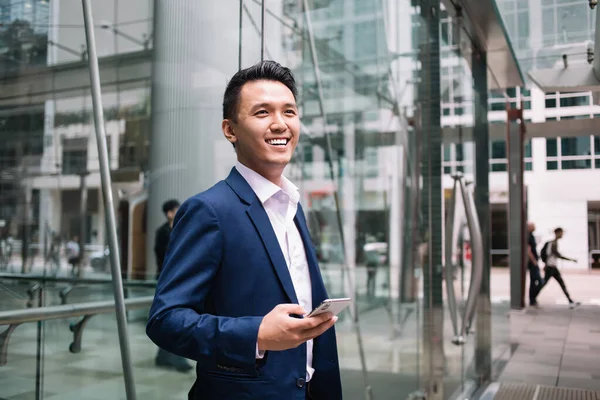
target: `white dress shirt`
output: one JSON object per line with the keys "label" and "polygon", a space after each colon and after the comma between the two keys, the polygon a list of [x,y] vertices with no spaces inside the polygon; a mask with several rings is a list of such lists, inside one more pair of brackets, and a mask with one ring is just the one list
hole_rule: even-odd
{"label": "white dress shirt", "polygon": [[[294,221],[300,197],[298,188],[286,178],[282,176],[281,188],[265,178],[261,175],[237,161],[235,168],[249,184],[261,202],[267,214],[277,238],[291,277],[296,295],[300,304],[308,314],[312,309],[312,296],[311,279],[307,261],[306,253],[302,239]],[[306,381],[310,381],[314,372],[312,367],[313,351],[313,340],[308,340],[307,345]],[[265,354],[260,354],[257,348],[257,358],[261,358]]]}

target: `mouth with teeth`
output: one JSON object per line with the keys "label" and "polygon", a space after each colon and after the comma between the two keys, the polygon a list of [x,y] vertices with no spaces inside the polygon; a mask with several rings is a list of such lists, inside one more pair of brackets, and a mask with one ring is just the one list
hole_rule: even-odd
{"label": "mouth with teeth", "polygon": [[281,147],[285,147],[290,141],[290,139],[284,138],[275,138],[277,139],[272,139],[266,140],[266,143],[272,146]]}

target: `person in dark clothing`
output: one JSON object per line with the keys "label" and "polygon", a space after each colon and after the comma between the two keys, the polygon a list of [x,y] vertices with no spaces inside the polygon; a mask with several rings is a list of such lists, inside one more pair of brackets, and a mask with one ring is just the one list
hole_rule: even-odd
{"label": "person in dark clothing", "polygon": [[[155,237],[155,243],[154,250],[156,258],[157,268],[156,278],[158,278],[162,270],[164,259],[168,248],[170,235],[174,219],[180,204],[177,200],[172,199],[165,202],[161,208],[167,219],[165,223],[157,229]],[[157,366],[173,368],[181,372],[187,372],[193,368],[184,358],[168,352],[159,347],[155,362]]]}
{"label": "person in dark clothing", "polygon": [[157,279],[160,274],[168,247],[170,235],[174,218],[180,205],[178,201],[173,199],[165,202],[162,207],[162,210],[168,220],[156,230],[154,250],[156,258],[157,270],[156,275]]}
{"label": "person in dark clothing", "polygon": [[544,269],[545,273],[545,284],[547,284],[550,278],[554,278],[558,282],[567,298],[572,309],[580,305],[582,303],[573,301],[567,289],[561,274],[557,267],[558,259],[574,262],[577,263],[576,259],[569,258],[564,256],[558,252],[558,242],[563,236],[564,232],[562,228],[555,228],[555,239],[549,243],[543,250],[547,252],[546,265]]}
{"label": "person in dark clothing", "polygon": [[539,307],[536,298],[544,284],[544,281],[541,276],[539,265],[538,266],[539,256],[537,250],[537,244],[533,233],[536,228],[534,222],[528,222],[527,227],[529,233],[528,242],[528,268],[530,277],[529,294],[529,303],[531,307]]}

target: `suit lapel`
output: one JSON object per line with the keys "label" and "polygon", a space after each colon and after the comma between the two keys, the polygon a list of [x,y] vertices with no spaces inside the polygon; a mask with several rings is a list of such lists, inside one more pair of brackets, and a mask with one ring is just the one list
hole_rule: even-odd
{"label": "suit lapel", "polygon": [[280,281],[285,291],[292,303],[298,304],[298,300],[294,289],[291,277],[277,238],[274,231],[267,214],[261,203],[257,200],[248,208],[247,212],[254,224],[268,253]]}
{"label": "suit lapel", "polygon": [[316,255],[310,236],[302,208],[300,204],[298,204],[298,210],[294,220],[302,239],[304,246],[310,273],[311,279],[312,298],[313,308],[319,305],[324,300],[327,298],[327,294],[320,271]]}
{"label": "suit lapel", "polygon": [[250,186],[236,169],[232,168],[231,172],[226,181],[226,182],[244,203],[249,205],[246,212],[254,225],[265,247],[277,275],[286,294],[292,303],[298,304],[298,300],[293,285],[291,277],[277,238],[266,212],[260,201]]}

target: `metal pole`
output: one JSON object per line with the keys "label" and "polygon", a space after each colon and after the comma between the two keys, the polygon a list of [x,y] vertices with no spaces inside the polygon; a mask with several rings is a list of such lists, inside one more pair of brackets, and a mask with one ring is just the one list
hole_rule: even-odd
{"label": "metal pole", "polygon": [[450,316],[454,334],[453,342],[457,344],[462,342],[459,332],[458,320],[457,303],[454,288],[454,266],[452,261],[452,257],[454,250],[454,237],[455,213],[457,190],[457,188],[459,177],[454,177],[454,182],[452,195],[448,204],[445,232],[445,266],[444,271],[446,283],[447,299]]}
{"label": "metal pole", "polygon": [[243,31],[242,30],[243,20],[243,16],[244,0],[240,0],[239,7],[239,34],[238,41],[239,39],[238,56],[238,71],[242,69],[242,45],[243,41],[242,38]]}
{"label": "metal pole", "polygon": [[99,72],[91,4],[91,0],[82,0],[86,37],[92,94],[95,127],[100,167],[102,189],[109,240],[109,245],[111,261],[111,269],[119,338],[126,393],[126,399],[135,400],[136,396],[129,342],[124,300],[118,244],[109,166],[106,139]]}
{"label": "metal pole", "polygon": [[462,196],[470,237],[472,253],[472,268],[470,284],[463,318],[462,335],[465,336],[469,334],[469,329],[476,310],[479,293],[481,288],[483,269],[483,250],[481,229],[473,196],[470,190],[467,189],[464,179],[460,179],[459,184]]}
{"label": "metal pole", "polygon": [[266,0],[262,0],[261,7],[261,57],[261,61],[264,61],[265,57],[266,50],[265,33],[265,28]]}
{"label": "metal pole", "polygon": [[524,198],[523,175],[523,136],[519,122],[522,117],[521,110],[515,109],[511,109],[507,107],[507,124],[508,134],[507,141],[508,147],[509,165],[509,246],[510,290],[511,296],[510,300],[511,308],[518,310],[524,308],[523,298],[524,294],[523,286],[524,282],[524,253],[525,241],[524,237],[525,225],[523,212]]}
{"label": "metal pole", "polygon": [[472,51],[472,73],[474,92],[474,99],[473,103],[474,113],[475,169],[475,187],[474,192],[475,206],[480,223],[482,242],[482,277],[476,314],[476,338],[475,365],[476,375],[480,382],[489,382],[492,378],[492,326],[491,319],[492,313],[490,293],[491,259],[491,217],[489,197],[489,142],[488,104],[487,65],[487,52]]}
{"label": "metal pole", "polygon": [[85,255],[85,246],[87,239],[87,212],[88,192],[86,182],[86,177],[88,173],[84,167],[84,171],[80,171],[79,177],[80,175],[80,232],[79,239],[80,251],[78,263],[77,267],[77,271],[72,271],[73,275],[77,277],[81,277],[82,266],[84,265]]}
{"label": "metal pole", "polygon": [[[44,368],[44,350],[43,346],[44,336],[44,322],[40,320],[37,323],[37,331],[36,354],[36,385],[35,390],[36,394],[35,396],[36,400],[40,400],[43,399],[44,376],[43,372]],[[42,284],[38,293],[38,308],[43,308],[44,284]]]}

